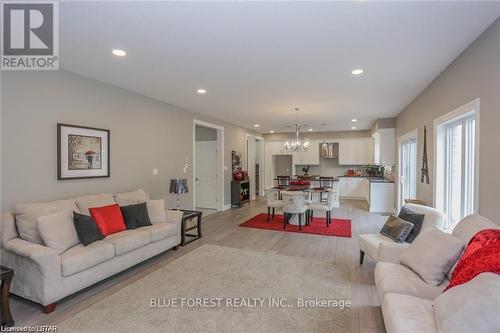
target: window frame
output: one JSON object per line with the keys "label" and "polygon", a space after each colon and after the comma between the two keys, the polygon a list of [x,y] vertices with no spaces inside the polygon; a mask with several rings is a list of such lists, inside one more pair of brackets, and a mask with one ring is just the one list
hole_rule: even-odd
{"label": "window frame", "polygon": [[[465,125],[468,119],[474,119],[474,176],[473,174],[474,183],[473,208],[471,213],[475,214],[478,212],[479,198],[479,174],[480,128],[480,99],[477,98],[442,116],[434,120],[433,171],[434,176],[433,187],[433,206],[441,210],[446,214],[445,209],[445,201],[448,199],[445,197],[446,175],[444,174],[446,167],[447,148],[446,143],[447,129],[459,123]],[[464,206],[464,194],[465,178],[461,185],[462,189],[461,202],[462,210]],[[449,221],[445,221],[445,228],[449,229],[454,227]],[[465,158],[462,158],[462,168],[465,168]],[[461,152],[466,153],[465,145]],[[462,145],[465,141],[465,137],[462,137]],[[465,129],[462,129],[463,133],[465,133]],[[462,176],[464,171],[462,169]]]}
{"label": "window frame", "polygon": [[414,179],[415,183],[415,197],[418,198],[418,186],[419,158],[418,160],[419,152],[419,133],[418,128],[416,128],[398,137],[398,163],[397,196],[397,202],[398,213],[402,206],[401,195],[402,195],[401,190],[402,162],[403,164],[402,148],[404,144],[409,142],[413,140],[415,141],[415,175]]}

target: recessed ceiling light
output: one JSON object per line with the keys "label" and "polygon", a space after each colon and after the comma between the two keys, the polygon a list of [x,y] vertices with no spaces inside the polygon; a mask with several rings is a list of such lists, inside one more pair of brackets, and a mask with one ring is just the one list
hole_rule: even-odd
{"label": "recessed ceiling light", "polygon": [[276,132],[273,130],[268,131],[272,134]]}
{"label": "recessed ceiling light", "polygon": [[350,128],[353,130],[355,130],[357,128],[354,126]]}
{"label": "recessed ceiling light", "polygon": [[311,132],[314,130],[311,128],[309,128],[308,131]]}
{"label": "recessed ceiling light", "polygon": [[355,118],[351,120],[353,121],[351,122],[357,122],[359,120]]}
{"label": "recessed ceiling light", "polygon": [[205,94],[206,92],[206,90],[204,89],[198,89],[197,92],[199,94]]}
{"label": "recessed ceiling light", "polygon": [[352,72],[353,75],[359,75],[363,73],[363,69],[354,69]]}
{"label": "recessed ceiling light", "polygon": [[124,50],[118,49],[113,49],[112,51],[113,55],[121,57],[126,56],[126,52]]}
{"label": "recessed ceiling light", "polygon": [[259,128],[261,126],[258,124],[254,124],[255,129],[256,128]]}

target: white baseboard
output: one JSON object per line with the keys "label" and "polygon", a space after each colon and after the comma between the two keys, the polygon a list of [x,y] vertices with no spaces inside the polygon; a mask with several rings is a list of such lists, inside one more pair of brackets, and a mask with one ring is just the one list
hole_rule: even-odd
{"label": "white baseboard", "polygon": [[231,209],[231,204],[228,204],[224,205],[224,211],[227,210]]}

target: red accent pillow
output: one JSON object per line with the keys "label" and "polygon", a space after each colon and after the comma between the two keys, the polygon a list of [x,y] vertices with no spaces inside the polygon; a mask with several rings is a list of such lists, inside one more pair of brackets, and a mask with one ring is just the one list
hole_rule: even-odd
{"label": "red accent pillow", "polygon": [[468,244],[456,267],[452,273],[450,282],[445,291],[453,287],[467,282],[471,280],[481,273],[486,272],[492,272],[500,275],[500,229],[484,229],[475,234],[471,239]]}
{"label": "red accent pillow", "polygon": [[121,210],[118,204],[115,204],[107,206],[94,208],[89,208],[90,213],[92,217],[95,221],[99,229],[104,236],[107,236],[121,231],[126,230],[126,228]]}

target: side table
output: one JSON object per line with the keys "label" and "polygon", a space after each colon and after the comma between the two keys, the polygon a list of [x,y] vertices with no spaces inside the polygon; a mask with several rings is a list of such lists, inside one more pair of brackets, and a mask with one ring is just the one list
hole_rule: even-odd
{"label": "side table", "polygon": [[[181,246],[187,245],[189,243],[202,237],[201,223],[202,217],[202,211],[184,210],[180,209],[183,213],[182,223],[181,236]],[[197,224],[188,226],[188,221],[195,218],[197,219]],[[195,234],[187,232],[194,230],[195,228],[197,232]]]}
{"label": "side table", "polygon": [[13,270],[4,266],[0,266],[1,275],[1,327],[9,327],[14,325],[14,321],[11,315],[9,301],[10,286],[14,272]]}

